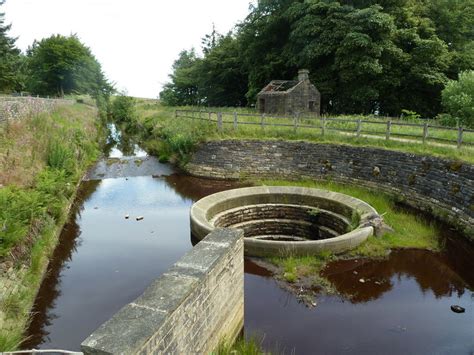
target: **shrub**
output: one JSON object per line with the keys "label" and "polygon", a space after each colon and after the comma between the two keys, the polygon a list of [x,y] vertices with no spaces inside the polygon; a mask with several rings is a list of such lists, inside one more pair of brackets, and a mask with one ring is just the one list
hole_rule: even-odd
{"label": "shrub", "polygon": [[449,81],[442,93],[442,102],[447,114],[451,115],[458,123],[460,125],[470,127],[474,127],[474,71],[471,70],[460,73],[458,81]]}
{"label": "shrub", "polygon": [[458,123],[458,119],[449,114],[443,113],[444,114],[439,114],[437,117],[438,123],[444,126],[451,127],[455,127]]}
{"label": "shrub", "polygon": [[401,119],[409,121],[413,121],[417,120],[421,118],[421,115],[415,112],[416,111],[405,110],[407,109],[402,109],[401,112],[402,112],[401,117]]}
{"label": "shrub", "polygon": [[120,95],[115,98],[112,105],[111,112],[113,118],[116,122],[123,123],[121,122],[128,123],[132,123],[136,116],[136,103],[134,98],[124,95]]}

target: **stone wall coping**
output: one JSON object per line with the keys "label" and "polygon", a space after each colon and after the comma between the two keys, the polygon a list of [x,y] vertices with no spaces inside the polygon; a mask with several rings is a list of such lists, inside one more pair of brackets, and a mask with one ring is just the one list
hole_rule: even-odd
{"label": "stone wall coping", "polygon": [[173,315],[190,296],[195,288],[202,284],[211,271],[243,238],[243,231],[236,229],[217,229],[187,253],[166,272],[152,283],[138,298],[126,305],[111,318],[91,334],[81,345],[82,351],[86,354],[126,354],[145,353],[143,349],[154,335],[160,332],[172,319]]}

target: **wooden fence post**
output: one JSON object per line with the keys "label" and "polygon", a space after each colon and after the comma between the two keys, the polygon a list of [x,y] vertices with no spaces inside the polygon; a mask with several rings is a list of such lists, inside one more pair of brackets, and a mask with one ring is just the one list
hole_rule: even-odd
{"label": "wooden fence post", "polygon": [[211,121],[211,116],[212,114],[209,110],[208,115],[208,120]]}
{"label": "wooden fence post", "polygon": [[233,127],[235,131],[237,130],[238,126],[238,121],[237,112],[234,112],[233,117],[234,118],[233,123]]}
{"label": "wooden fence post", "polygon": [[222,118],[222,114],[223,113],[219,112],[217,114],[217,123],[218,131],[221,132],[222,132],[223,126]]}
{"label": "wooden fence post", "polygon": [[175,118],[178,118],[178,110],[175,110]]}
{"label": "wooden fence post", "polygon": [[391,130],[392,122],[393,121],[389,120],[387,122],[386,138],[386,140],[389,140],[390,138]]}
{"label": "wooden fence post", "polygon": [[361,119],[358,119],[357,124],[357,137],[360,137],[361,133],[361,129],[362,121]]}
{"label": "wooden fence post", "polygon": [[265,116],[264,112],[261,116],[261,128],[264,129],[265,124],[264,122]]}
{"label": "wooden fence post", "polygon": [[460,126],[458,128],[457,146],[458,149],[461,148],[462,143],[463,139],[463,128],[464,127]]}
{"label": "wooden fence post", "polygon": [[423,144],[425,144],[428,137],[428,128],[429,126],[427,122],[425,122],[423,128],[423,140],[422,138]]}
{"label": "wooden fence post", "polygon": [[295,114],[294,119],[294,132],[296,135],[297,131],[298,125],[299,114]]}
{"label": "wooden fence post", "polygon": [[321,134],[324,138],[325,132],[325,118],[323,115],[321,118]]}

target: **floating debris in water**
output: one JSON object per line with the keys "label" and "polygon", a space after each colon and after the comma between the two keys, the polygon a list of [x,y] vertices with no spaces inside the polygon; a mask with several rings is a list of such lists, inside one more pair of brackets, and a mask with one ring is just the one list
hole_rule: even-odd
{"label": "floating debris in water", "polygon": [[465,312],[465,308],[462,307],[458,305],[452,305],[451,308],[452,311],[456,313],[463,313]]}
{"label": "floating debris in water", "polygon": [[137,219],[135,220],[139,221],[144,219],[144,217],[143,216],[139,216],[135,218]]}
{"label": "floating debris in water", "polygon": [[96,210],[99,208],[96,206],[93,208]]}
{"label": "floating debris in water", "polygon": [[362,278],[360,279],[359,280],[360,283],[365,283],[366,281]]}

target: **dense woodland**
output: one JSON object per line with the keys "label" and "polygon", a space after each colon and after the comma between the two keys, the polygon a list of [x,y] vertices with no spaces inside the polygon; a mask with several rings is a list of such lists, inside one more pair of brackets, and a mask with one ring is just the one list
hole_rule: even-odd
{"label": "dense woodland", "polygon": [[170,81],[159,95],[163,102],[172,105],[241,106],[253,104],[260,89],[272,79],[294,79],[299,68],[310,69],[310,80],[321,90],[323,112],[332,114],[345,113],[376,113],[398,117],[403,109],[414,111],[425,117],[433,117],[442,112],[441,94],[450,79],[455,81],[460,73],[474,69],[474,0],[339,0],[260,0],[250,8],[250,13],[231,33],[221,35],[213,31],[203,39],[202,56],[193,49],[182,51],[174,64]]}
{"label": "dense woodland", "polygon": [[[110,94],[113,90],[112,86],[105,77],[100,64],[88,48],[79,39],[76,35],[67,36],[55,35],[34,43],[23,54],[15,45],[15,38],[10,37],[8,33],[11,26],[4,21],[4,14],[0,12],[0,93],[14,93],[27,92],[34,95],[61,97],[70,94],[88,94],[96,98],[102,99]],[[5,1],[0,0],[0,7]]]}
{"label": "dense woodland", "polygon": [[[446,123],[474,126],[474,0],[340,0],[259,0],[250,7],[249,15],[230,33],[223,35],[214,30],[202,39],[202,53],[192,49],[182,51],[173,66],[173,72],[160,95],[161,102],[170,105],[226,106],[252,106],[255,102],[256,94],[272,79],[294,79],[299,68],[310,69],[310,79],[322,93],[322,111],[327,114],[378,114],[398,117],[403,111],[424,117],[442,117]],[[109,94],[113,92],[113,86],[106,79],[99,63],[90,50],[75,35],[67,36],[55,35],[33,43],[24,54],[15,45],[15,38],[9,36],[9,27],[0,11],[0,93],[15,93],[24,92],[44,96],[62,96],[70,94],[89,94],[98,99],[101,108],[106,108]]]}

